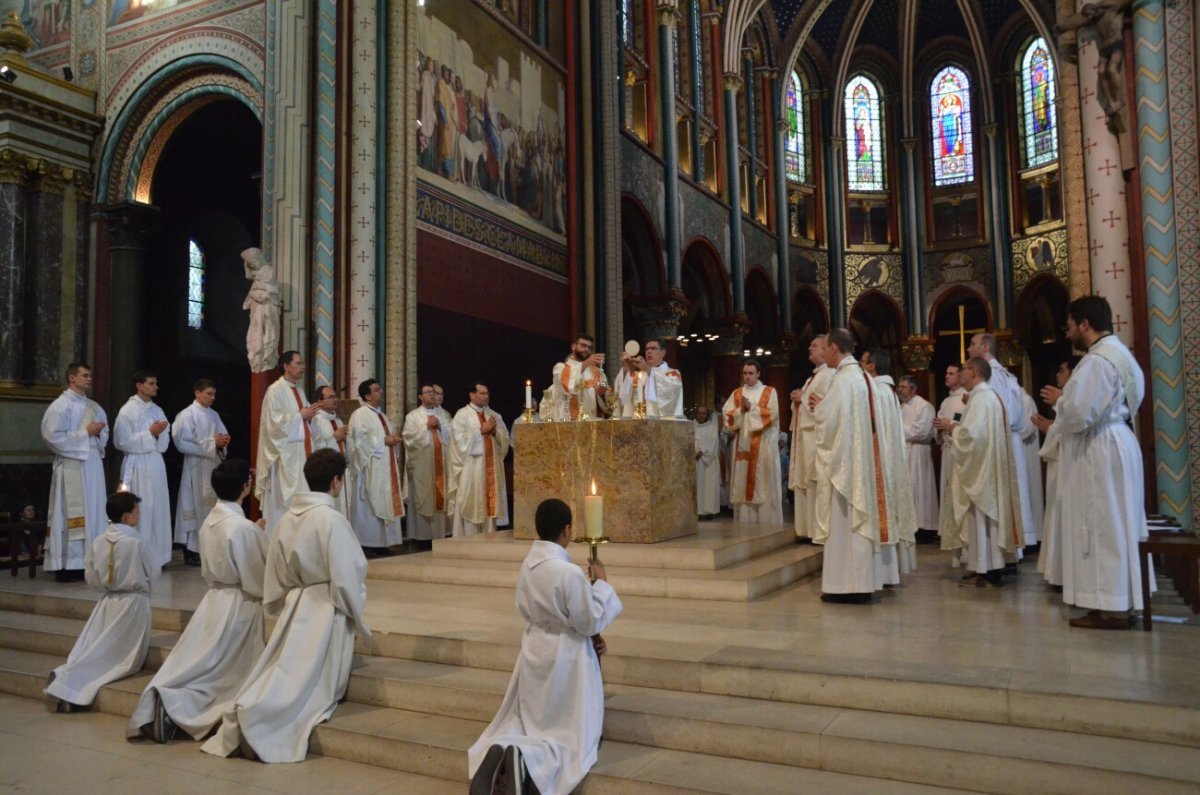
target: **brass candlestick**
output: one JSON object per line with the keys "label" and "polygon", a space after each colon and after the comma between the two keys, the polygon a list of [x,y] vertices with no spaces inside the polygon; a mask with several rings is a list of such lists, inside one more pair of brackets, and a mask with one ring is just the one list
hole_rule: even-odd
{"label": "brass candlestick", "polygon": [[533,423],[534,421],[533,408],[530,406],[526,406],[523,412],[522,416],[520,420],[521,423]]}
{"label": "brass candlestick", "polygon": [[[590,544],[589,561],[594,563],[598,561],[598,545],[608,543],[612,540],[606,536],[596,538],[584,536],[572,539],[576,543]],[[595,583],[595,576],[590,577],[591,582]]]}

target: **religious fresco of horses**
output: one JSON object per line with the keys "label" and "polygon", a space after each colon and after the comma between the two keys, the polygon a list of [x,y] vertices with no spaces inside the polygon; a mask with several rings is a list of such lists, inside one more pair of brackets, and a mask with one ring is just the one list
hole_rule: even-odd
{"label": "religious fresco of horses", "polygon": [[496,215],[560,236],[565,234],[566,200],[565,87],[561,73],[533,49],[522,45],[518,38],[472,0],[440,0],[417,9],[417,160],[422,179]]}

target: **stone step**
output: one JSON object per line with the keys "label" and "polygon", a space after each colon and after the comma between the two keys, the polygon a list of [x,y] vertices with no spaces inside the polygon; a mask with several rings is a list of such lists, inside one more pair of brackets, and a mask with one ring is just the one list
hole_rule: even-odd
{"label": "stone step", "polygon": [[[703,792],[754,795],[793,791],[917,795],[963,791],[813,769],[711,756],[604,740],[596,766],[578,790],[579,795]],[[332,718],[315,729],[310,744],[310,753],[461,783],[467,782],[466,751],[486,727],[486,721],[433,715],[351,702],[340,705]],[[0,649],[0,692],[40,699],[45,673],[63,661],[59,657]],[[126,718],[136,705],[137,695],[149,680],[148,674],[102,687],[93,708]]]}
{"label": "stone step", "polygon": [[[641,746],[907,781],[932,785],[971,788],[980,780],[1002,782],[998,791],[1039,791],[1063,766],[1072,768],[1071,779],[1079,787],[1061,791],[1098,792],[1149,786],[1154,791],[1189,791],[1180,782],[1200,785],[1200,769],[1194,763],[1195,750],[1177,746],[959,720],[951,720],[620,685],[607,682],[605,738]],[[498,708],[509,679],[509,672],[377,657],[357,658],[347,693],[349,702],[389,710],[486,723]],[[0,653],[9,662],[0,668],[0,690],[37,698],[46,675],[64,655],[9,650]],[[11,641],[13,631],[48,640],[28,645],[52,649],[50,641],[79,631],[80,621],[49,618],[41,629],[31,627],[26,617],[0,613],[1,641]],[[130,714],[151,675],[146,673],[103,688],[96,708],[118,714]],[[160,655],[167,651],[173,636],[159,635],[153,644]],[[30,675],[25,682],[10,682],[13,670]],[[404,767],[406,771],[428,776],[442,773]]]}
{"label": "stone step", "polygon": [[[750,529],[727,522],[707,522],[700,524],[699,534],[652,544],[613,543],[600,546],[600,556],[607,566],[656,569],[719,570],[796,544],[792,525],[766,525]],[[503,561],[520,563],[528,553],[532,540],[514,540],[512,530],[459,538],[440,539],[433,542],[433,557],[440,560],[461,559]],[[576,563],[585,564],[589,554],[588,544],[572,544],[568,551]],[[372,568],[384,562],[372,563]]]}
{"label": "stone step", "polygon": [[[621,595],[731,601],[749,601],[819,572],[823,555],[823,548],[809,545],[798,546],[794,543],[758,557],[715,570],[612,566],[608,571],[609,581]],[[511,589],[515,587],[520,567],[520,559],[502,560],[439,557],[436,553],[395,557],[373,561],[368,570],[368,589],[372,580],[386,580],[494,587]],[[600,560],[608,561],[606,548],[600,552]]]}

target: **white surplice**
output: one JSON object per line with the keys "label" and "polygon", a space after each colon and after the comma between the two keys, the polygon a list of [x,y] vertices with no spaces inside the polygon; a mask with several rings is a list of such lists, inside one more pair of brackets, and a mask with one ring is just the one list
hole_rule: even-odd
{"label": "white surplice", "polygon": [[217,412],[194,401],[191,405],[178,413],[171,428],[171,436],[175,446],[184,456],[175,520],[175,542],[183,545],[191,552],[198,552],[198,531],[217,499],[210,482],[213,469],[226,458],[227,449],[216,447],[215,435],[229,433]]}
{"label": "white surplice", "polygon": [[[49,571],[83,569],[89,545],[105,531],[107,491],[102,461],[109,436],[106,413],[97,403],[68,389],[52,402],[44,414],[41,425],[41,436],[54,455],[48,512],[48,534],[46,539],[43,569]],[[96,437],[88,435],[86,428],[93,421],[106,422],[105,426]]]}
{"label": "white surplice", "polygon": [[1027,459],[1022,453],[1023,438],[1031,422],[1027,414],[1023,397],[1024,391],[1015,377],[996,358],[988,361],[992,371],[989,384],[1003,403],[1009,427],[1016,468],[1022,528],[1025,534],[1024,545],[1037,544],[1036,528]]}
{"label": "white surplice", "polygon": [[720,447],[719,421],[710,416],[706,423],[694,422],[695,438],[695,449],[699,456],[696,460],[697,504],[697,513],[702,516],[719,514],[720,510],[720,463],[719,459]]}
{"label": "white surplice", "polygon": [[[949,477],[954,467],[954,448],[951,435],[943,431],[937,431],[936,436],[937,443],[941,446],[941,466],[939,478],[939,492],[940,496],[938,531],[941,549],[953,549],[952,539],[955,534],[955,526],[952,520],[952,514],[946,514],[941,506],[947,502]],[[964,398],[967,390],[957,386],[942,402],[937,415],[939,419],[944,419],[954,422],[960,422],[965,409]]]}
{"label": "white surplice", "polygon": [[380,548],[403,543],[401,519],[404,515],[403,466],[399,458],[400,445],[385,445],[385,436],[398,435],[393,422],[380,410],[368,405],[362,405],[351,416],[349,437],[351,454],[350,467],[355,489],[348,501],[352,527],[362,546]]}
{"label": "white surplice", "polygon": [[838,365],[824,399],[818,404],[815,414],[815,438],[817,449],[817,482],[814,542],[825,545],[822,572],[822,592],[832,594],[871,593],[878,589],[875,550],[880,540],[879,509],[877,500],[875,458],[876,442],[872,429],[872,392],[866,375],[853,356],[846,355]]}
{"label": "white surplice", "polygon": [[1016,463],[1020,456],[1019,451],[1014,453],[1011,435],[1001,400],[989,383],[981,382],[970,391],[962,419],[952,436],[955,464],[942,510],[951,514],[945,521],[954,529],[952,548],[965,548],[964,561],[968,570],[982,574],[1005,566],[1005,553],[1013,554],[1022,547],[1024,536],[1021,524]]}
{"label": "white surplice", "polygon": [[640,398],[646,405],[646,413],[648,417],[683,418],[683,398],[681,373],[663,361],[647,372],[636,371],[638,384],[635,390],[632,376],[622,367],[614,380],[614,388],[618,394],[620,409],[620,417],[634,417],[634,403]]}
{"label": "white surplice", "polygon": [[267,541],[265,531],[245,518],[241,504],[219,500],[209,513],[198,532],[202,575],[209,587],[169,655],[146,688],[126,728],[127,737],[138,737],[142,727],[154,721],[154,692],[158,693],[171,720],[196,741],[205,738],[215,727],[240,689],[264,649],[264,621],[262,601]]}
{"label": "white surplice", "polygon": [[226,709],[217,732],[201,749],[217,756],[230,756],[243,738],[263,762],[296,762],[304,760],[313,727],[329,718],[344,695],[350,674],[356,632],[366,638],[371,634],[363,619],[367,562],[346,518],[337,511],[329,494],[301,491],[294,495],[291,506],[269,539],[263,593],[265,610],[279,617],[265,648],[232,704]]}
{"label": "white surplice", "polygon": [[[450,503],[453,507],[453,533],[455,537],[492,531],[508,522],[507,495],[504,460],[509,448],[508,430],[501,416],[489,407],[478,408],[469,403],[457,412],[452,422],[452,446],[450,480]],[[480,431],[482,421],[494,418],[496,422],[494,435],[485,438]]]}
{"label": "white surplice", "polygon": [[1043,538],[1043,521],[1045,508],[1041,461],[1039,451],[1042,440],[1039,431],[1032,421],[1033,417],[1038,414],[1036,403],[1028,393],[1022,390],[1021,394],[1023,403],[1025,424],[1021,432],[1022,445],[1019,454],[1024,456],[1034,532],[1035,539],[1039,544]]}
{"label": "white surplice", "polygon": [[[402,430],[405,447],[410,507],[408,516],[410,537],[419,540],[429,540],[446,537],[451,451],[451,433],[452,419],[448,412],[439,407],[429,408],[419,406],[406,416]],[[430,416],[437,417],[439,424],[437,429],[429,429],[428,422]]]}
{"label": "white surplice", "polygon": [[55,669],[52,681],[44,692],[75,705],[90,705],[102,685],[136,674],[141,670],[148,652],[151,633],[151,609],[149,597],[160,570],[151,550],[142,540],[137,530],[126,525],[113,523],[89,546],[84,567],[86,582],[103,592],[64,664]]}
{"label": "white surplice", "polygon": [[933,406],[921,396],[915,394],[908,402],[901,405],[908,473],[911,486],[917,527],[922,530],[936,530],[938,526],[938,493],[931,449],[934,437],[933,419],[934,413]]}
{"label": "white surplice", "polygon": [[1050,584],[1061,586],[1063,581],[1061,522],[1057,498],[1058,490],[1059,470],[1061,466],[1061,427],[1056,420],[1047,430],[1044,441],[1038,455],[1046,464],[1045,510],[1042,523],[1043,533],[1038,559],[1037,569]]}
{"label": "white surplice", "polygon": [[[734,507],[736,521],[743,523],[782,523],[782,480],[779,447],[779,409],[776,389],[760,382],[752,387],[742,386],[735,390],[727,400],[722,411],[726,428],[735,434],[734,453],[730,483],[730,497]],[[744,397],[752,406],[748,412],[743,410],[741,402]]]}
{"label": "white surplice", "polygon": [[155,560],[162,566],[170,562],[172,556],[173,542],[168,484],[165,466],[162,455],[170,445],[170,423],[155,437],[148,428],[155,422],[168,422],[162,409],[152,401],[145,401],[134,394],[118,412],[113,435],[114,446],[125,454],[121,468],[121,481],[125,488],[141,498],[138,530],[144,543],[149,547]]}
{"label": "white surplice", "polygon": [[881,461],[884,468],[885,503],[887,514],[888,540],[877,547],[877,561],[880,584],[899,585],[899,573],[911,573],[916,567],[916,534],[917,526],[912,487],[909,478],[908,460],[905,453],[905,426],[900,403],[895,391],[893,378],[885,375],[875,378],[876,419]]}
{"label": "white surplice", "polygon": [[335,501],[335,508],[349,519],[350,515],[348,504],[349,495],[354,492],[354,480],[350,471],[351,452],[349,432],[346,438],[339,442],[333,434],[344,425],[333,412],[319,410],[309,424],[312,437],[312,448],[314,452],[323,449],[330,449],[338,451],[347,458],[348,468],[343,480],[344,486]]}
{"label": "white surplice", "polygon": [[[1056,425],[1061,425],[1061,460],[1057,488],[1057,501],[1062,534],[1063,601],[1082,608],[1107,611],[1143,610],[1138,543],[1148,535],[1143,499],[1143,464],[1138,442],[1129,424],[1145,394],[1144,375],[1128,349],[1114,336],[1108,335],[1095,342],[1073,371],[1056,406]],[[1149,582],[1154,590],[1153,574]]]}
{"label": "white surplice", "polygon": [[794,525],[797,538],[810,538],[814,536],[815,520],[817,472],[816,459],[815,418],[814,410],[809,405],[810,396],[824,397],[827,392],[835,371],[826,364],[821,362],[801,389],[801,402],[799,406],[793,405],[792,430],[792,445],[790,458],[789,487],[795,495],[794,512]]}
{"label": "white surplice", "polygon": [[604,696],[600,665],[590,638],[604,630],[622,611],[622,603],[605,580],[590,584],[580,567],[572,563],[566,551],[556,543],[536,539],[522,565],[517,584],[516,607],[527,625],[514,671],[498,713],[468,752],[468,772],[472,777],[492,744],[519,747],[528,773],[542,795],[567,795],[582,781],[596,760],[604,719]]}
{"label": "white surplice", "polygon": [[282,377],[269,386],[264,396],[260,418],[258,446],[255,469],[255,496],[259,500],[267,531],[271,532],[287,510],[294,493],[308,489],[303,474],[303,467],[312,448],[311,429],[300,413],[301,407],[309,405],[301,388]]}
{"label": "white surplice", "polygon": [[600,401],[597,396],[597,387],[608,387],[607,377],[600,367],[585,367],[573,356],[569,356],[565,361],[557,363],[553,370],[553,378],[550,390],[552,397],[550,412],[553,421],[568,421],[578,419],[581,407],[590,417],[595,418],[607,415],[607,406],[600,406]]}

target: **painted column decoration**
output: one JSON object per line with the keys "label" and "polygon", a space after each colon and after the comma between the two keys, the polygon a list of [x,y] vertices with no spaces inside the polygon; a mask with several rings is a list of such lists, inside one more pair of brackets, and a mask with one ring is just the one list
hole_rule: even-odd
{"label": "painted column decoration", "polygon": [[1185,394],[1180,307],[1180,287],[1175,224],[1175,204],[1165,44],[1164,9],[1163,0],[1147,0],[1134,9],[1133,28],[1137,102],[1136,107],[1144,254],[1146,268],[1151,380],[1155,434],[1156,482],[1160,509],[1177,516],[1184,527],[1192,526],[1187,418],[1183,411]]}
{"label": "painted column decoration", "polygon": [[918,214],[918,205],[917,183],[920,177],[916,162],[916,138],[904,138],[902,142],[904,153],[901,163],[901,176],[904,199],[901,203],[902,217],[905,229],[903,250],[906,261],[905,265],[907,302],[910,309],[908,313],[908,333],[915,337],[928,332],[925,314],[922,264],[924,259],[921,255],[923,240],[920,230],[920,220]]}
{"label": "painted column decoration", "polygon": [[674,45],[674,32],[679,20],[680,14],[673,0],[658,3],[659,87],[664,166],[664,249],[668,288],[681,289],[681,257],[679,235],[679,162],[676,117],[675,75],[677,54]]}
{"label": "painted column decoration", "polygon": [[774,150],[776,167],[774,171],[776,240],[777,272],[777,293],[780,305],[781,328],[785,337],[792,333],[790,270],[790,229],[788,213],[787,178],[785,164],[785,139],[788,129],[788,123],[781,113],[785,80],[778,78],[774,81],[777,89],[771,100],[775,122]]}
{"label": "painted column decoration", "polygon": [[724,75],[725,151],[725,163],[727,194],[729,205],[729,259],[733,301],[735,314],[745,314],[744,278],[744,260],[741,212],[740,157],[738,140],[737,93],[742,87],[742,77],[736,73],[729,72]]}
{"label": "painted column decoration", "polygon": [[334,229],[336,134],[337,0],[318,0],[317,41],[315,175],[314,193],[313,314],[316,335],[314,355],[315,361],[314,383],[329,385],[333,383],[335,311],[333,295],[335,286]]}
{"label": "painted column decoration", "polygon": [[[992,248],[993,272],[993,292],[996,309],[995,325],[996,329],[1010,329],[1012,322],[1012,308],[1009,298],[1011,294],[1011,269],[1000,265],[1009,261],[1009,240],[1004,212],[1004,189],[1006,178],[1000,150],[1001,144],[998,125],[994,123],[984,126],[987,163],[987,187]],[[1132,317],[1130,312],[1126,317]]]}
{"label": "painted column decoration", "polygon": [[311,31],[314,25],[312,4],[303,0],[281,0],[265,4],[267,31],[265,115],[264,129],[262,250],[266,259],[274,266],[281,285],[283,308],[281,343],[284,349],[306,350],[310,331],[308,282],[311,178],[310,121],[313,117],[312,93],[310,84],[313,56]]}
{"label": "painted column decoration", "polygon": [[377,45],[378,41],[378,8],[371,2],[354,3],[351,34],[353,38],[350,127],[351,167],[350,183],[348,289],[348,339],[344,349],[348,359],[344,367],[352,397],[357,384],[369,378],[377,377],[377,294],[376,285],[378,145],[377,113],[378,91]]}

